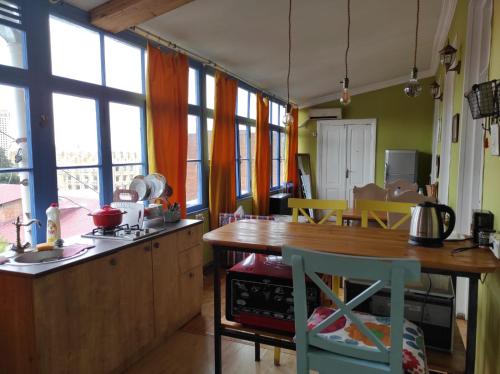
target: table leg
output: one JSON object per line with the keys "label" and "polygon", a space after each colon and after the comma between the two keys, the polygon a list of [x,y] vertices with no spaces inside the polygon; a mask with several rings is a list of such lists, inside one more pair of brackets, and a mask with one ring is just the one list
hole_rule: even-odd
{"label": "table leg", "polygon": [[220,279],[221,253],[219,249],[214,246],[213,251],[214,260],[213,258],[214,270],[214,352],[215,374],[221,374],[222,370],[221,355],[221,300]]}
{"label": "table leg", "polygon": [[468,311],[467,332],[466,365],[466,374],[473,374],[475,369],[476,340],[477,324],[478,291],[478,278],[469,278],[469,290]]}
{"label": "table leg", "polygon": [[258,362],[260,361],[260,343],[256,342],[255,345],[255,361]]}

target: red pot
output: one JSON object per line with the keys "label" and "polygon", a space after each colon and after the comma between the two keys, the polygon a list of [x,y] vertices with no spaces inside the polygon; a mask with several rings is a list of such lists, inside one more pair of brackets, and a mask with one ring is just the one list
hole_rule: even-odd
{"label": "red pot", "polygon": [[120,225],[122,221],[122,215],[128,213],[119,209],[113,208],[106,204],[103,208],[88,214],[90,216],[92,216],[95,226],[100,228],[109,229],[115,228],[115,227]]}

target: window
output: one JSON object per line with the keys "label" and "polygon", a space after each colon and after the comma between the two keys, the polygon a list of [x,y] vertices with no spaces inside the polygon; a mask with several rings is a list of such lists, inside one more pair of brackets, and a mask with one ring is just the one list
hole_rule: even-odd
{"label": "window", "polygon": [[90,230],[93,226],[92,220],[87,216],[88,211],[96,210],[100,206],[99,171],[96,101],[92,99],[54,93],[53,98],[54,130],[56,153],[58,198],[61,215],[61,231],[63,237],[73,236]]}
{"label": "window", "polygon": [[99,33],[59,18],[52,16],[50,18],[50,38],[51,50],[52,74],[58,76],[96,84],[102,84],[101,69],[101,55],[100,38]]}
{"label": "window", "polygon": [[[256,95],[243,88],[239,87],[237,93],[237,115],[236,160],[237,194],[239,198],[248,196],[252,190],[252,180],[254,167],[255,151],[255,138],[256,134],[255,127],[255,119],[251,119],[252,113],[256,112]],[[252,102],[255,106],[255,108],[252,108]]]}
{"label": "window", "polygon": [[104,36],[105,58],[105,80],[107,86],[128,91],[139,93],[143,93],[143,83],[141,67],[142,63],[141,59],[142,53],[141,49],[111,37]]}
{"label": "window", "polygon": [[0,24],[0,64],[3,65],[20,68],[26,68],[24,52],[25,48],[25,36],[23,31],[16,29],[12,27]]}
{"label": "window", "polygon": [[137,175],[144,174],[143,146],[142,123],[142,107],[111,102],[109,104],[110,123],[111,149],[113,169],[113,175],[115,182],[112,189],[123,188],[127,189],[133,178]]}
{"label": "window", "polygon": [[[0,253],[7,249],[9,243],[15,242],[15,232],[11,223],[18,217],[24,220],[31,218],[31,201],[30,197],[31,165],[29,155],[29,141],[27,131],[27,115],[26,90],[22,88],[3,85],[0,84]],[[31,235],[31,226],[21,230],[21,240],[33,242]]]}
{"label": "window", "polygon": [[186,195],[186,201],[187,207],[197,206],[202,204],[202,169],[201,146],[200,121],[199,116],[188,115],[188,141],[187,164]]}
{"label": "window", "polygon": [[206,74],[206,84],[205,82],[206,87],[206,108],[209,109],[213,110],[214,109],[215,97],[215,80],[214,76]]}
{"label": "window", "polygon": [[189,107],[188,122],[188,142],[187,159],[186,182],[186,207],[189,212],[201,209],[206,206],[206,197],[204,193],[204,187],[206,183],[204,163],[205,158],[204,153],[202,127],[202,115],[200,81],[200,69],[195,67],[189,67],[188,98]]}
{"label": "window", "polygon": [[269,109],[271,146],[272,156],[271,181],[271,189],[278,189],[286,183],[285,178],[285,155],[286,137],[284,124],[282,123],[281,119],[285,114],[286,108],[274,101],[270,101]]}

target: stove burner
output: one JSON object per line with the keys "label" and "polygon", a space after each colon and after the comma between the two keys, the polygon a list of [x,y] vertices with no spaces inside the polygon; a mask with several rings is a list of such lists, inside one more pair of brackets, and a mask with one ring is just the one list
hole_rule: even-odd
{"label": "stove burner", "polygon": [[81,236],[91,238],[106,238],[111,239],[130,240],[134,240],[156,233],[147,228],[145,229],[141,229],[138,224],[132,225],[125,224],[118,226],[111,229],[95,228],[90,232]]}

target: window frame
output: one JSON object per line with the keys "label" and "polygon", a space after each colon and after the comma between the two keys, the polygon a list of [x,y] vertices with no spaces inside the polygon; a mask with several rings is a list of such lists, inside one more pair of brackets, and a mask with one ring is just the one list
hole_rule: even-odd
{"label": "window frame", "polygon": [[[286,154],[281,155],[281,149],[282,143],[281,134],[285,134],[285,154],[286,152],[286,128],[280,124],[283,113],[284,116],[284,109],[282,114],[283,103],[274,99],[269,101],[269,116],[270,138],[271,157],[270,180],[270,188],[271,192],[275,192],[280,190],[286,185],[287,181],[281,184],[281,176],[284,180],[284,170],[281,170],[281,162],[285,160]],[[273,132],[277,132],[277,136],[278,158],[274,158],[274,151],[273,147],[272,136]],[[278,124],[271,123],[272,119],[273,109],[273,102],[277,104],[278,110]],[[278,184],[273,186],[273,163],[278,160],[277,167],[277,176]]]}

